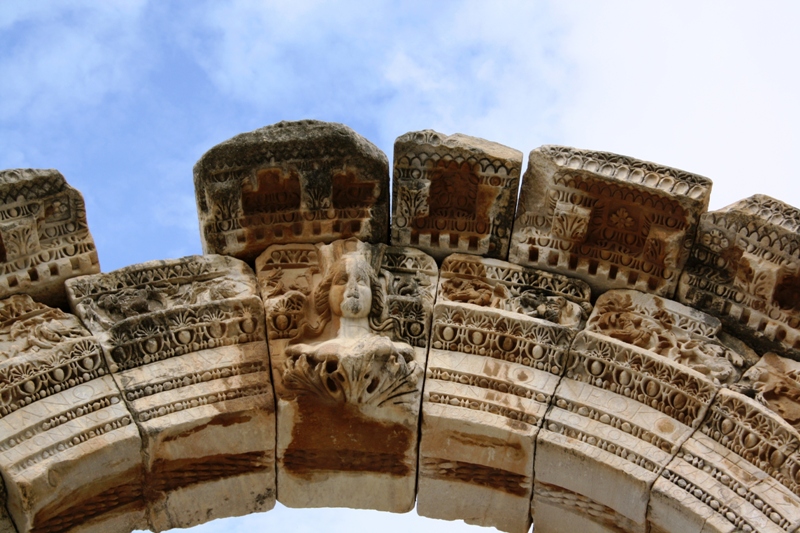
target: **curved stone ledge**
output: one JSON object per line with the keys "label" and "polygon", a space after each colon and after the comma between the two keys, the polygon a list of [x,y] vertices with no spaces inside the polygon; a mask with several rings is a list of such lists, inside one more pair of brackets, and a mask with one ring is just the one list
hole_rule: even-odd
{"label": "curved stone ledge", "polygon": [[[3,484],[0,532],[120,532],[187,527],[220,517],[270,510],[277,499],[289,507],[343,506],[418,513],[521,533],[534,524],[536,532],[800,532],[800,315],[800,210],[759,195],[714,212],[706,213],[711,183],[706,178],[624,156],[560,147],[545,147],[532,151],[518,214],[511,213],[520,153],[485,140],[426,131],[402,135],[395,146],[395,228],[387,245],[388,165],[377,149],[346,127],[311,121],[270,126],[213,147],[194,168],[206,245],[253,262],[213,254],[135,265],[109,273],[62,279],[98,269],[92,244],[71,271],[44,264],[27,271],[43,288],[23,284],[0,303],[0,468]],[[0,235],[8,273],[43,249],[73,243],[68,224],[87,233],[81,198],[53,170],[0,172],[0,189],[46,188],[32,197],[6,191],[0,210]],[[54,294],[67,294],[73,314],[45,305]],[[12,247],[22,233],[39,236],[27,253]],[[482,233],[468,224],[489,218],[495,229]],[[404,235],[401,217],[419,230]]]}

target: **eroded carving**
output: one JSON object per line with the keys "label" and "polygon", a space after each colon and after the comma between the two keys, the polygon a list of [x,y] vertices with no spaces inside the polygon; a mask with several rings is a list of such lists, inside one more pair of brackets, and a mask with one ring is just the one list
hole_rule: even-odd
{"label": "eroded carving", "polygon": [[440,259],[453,252],[469,253],[495,258],[506,259],[523,155],[518,151],[496,143],[460,134],[446,136],[431,130],[411,132],[397,138],[394,147],[394,167],[393,212],[391,237],[393,245],[414,245]]}
{"label": "eroded carving", "polygon": [[308,120],[293,122],[282,122],[237,136],[214,147],[202,156],[193,169],[203,248],[206,253],[220,253],[251,261],[272,243],[329,242],[341,238],[354,237],[373,242],[385,242],[388,235],[388,159],[379,149],[349,128],[340,124]]}
{"label": "eroded carving", "polygon": [[[272,508],[275,500],[274,441],[274,404],[270,377],[263,309],[252,270],[240,260],[220,256],[194,256],[176,260],[156,261],[131,266],[111,273],[70,279],[67,289],[72,307],[99,340],[108,364],[143,435],[145,455],[145,490],[149,527],[156,530],[194,525],[221,516],[234,516]],[[231,496],[224,501],[217,496],[220,491]]]}
{"label": "eroded carving", "polygon": [[691,257],[681,278],[677,297],[681,302],[719,317],[730,330],[749,343],[759,352],[772,351],[800,360],[800,237],[800,230],[796,222],[800,215],[800,210],[763,195],[756,195],[719,210],[704,214],[700,220],[697,242],[692,250]]}
{"label": "eroded carving", "polygon": [[[272,365],[278,399],[279,427],[285,428],[278,442],[278,471],[282,503],[291,506],[328,506],[335,505],[405,511],[413,507],[416,460],[417,420],[437,269],[432,257],[413,249],[365,244],[354,239],[326,245],[291,245],[270,247],[256,261],[260,286],[265,302]],[[386,500],[386,491],[396,495],[395,500]],[[347,477],[359,471],[359,478]]]}
{"label": "eroded carving", "polygon": [[93,240],[88,229],[84,202],[80,193],[67,184],[63,176],[56,170],[16,169],[0,171],[0,298],[23,293],[52,306],[63,306],[67,303],[63,282],[70,277],[99,272],[99,263]]}
{"label": "eroded carving", "polygon": [[567,350],[577,329],[583,326],[591,308],[589,287],[584,282],[495,260],[454,253],[445,259],[441,269],[424,396],[418,500],[418,513],[434,518],[457,519],[506,531],[523,531],[528,528],[535,438],[566,361]]}
{"label": "eroded carving", "polygon": [[15,295],[0,302],[0,467],[7,482],[8,509],[20,532],[35,531],[60,532],[90,522],[112,530],[145,527],[141,449],[141,440],[133,418],[109,372],[98,341],[80,323],[76,317],[36,302],[26,295]]}
{"label": "eroded carving", "polygon": [[580,278],[588,282],[597,293],[616,288],[635,289],[669,297],[674,293],[680,273],[688,257],[699,216],[707,209],[711,186],[709,179],[682,171],[614,154],[554,146],[543,146],[532,151],[523,181],[509,257],[510,261]]}

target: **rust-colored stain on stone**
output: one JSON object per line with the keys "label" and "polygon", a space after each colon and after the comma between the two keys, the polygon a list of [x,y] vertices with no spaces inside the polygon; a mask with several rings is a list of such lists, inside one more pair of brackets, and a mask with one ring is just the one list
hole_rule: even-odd
{"label": "rust-colored stain on stone", "polygon": [[483,465],[453,460],[429,458],[424,458],[422,466],[423,472],[426,476],[434,479],[453,480],[485,487],[521,497],[528,497],[531,484],[530,478],[524,475]]}
{"label": "rust-colored stain on stone", "polygon": [[309,478],[316,472],[331,471],[373,472],[399,476],[409,475],[412,467],[406,461],[405,452],[413,446],[412,430],[400,424],[382,423],[364,415],[357,405],[326,402],[305,396],[301,396],[297,399],[299,415],[292,432],[292,441],[285,453],[282,461],[285,468],[294,475]]}
{"label": "rust-colored stain on stone", "polygon": [[225,413],[215,417],[207,423],[193,428],[179,434],[165,437],[161,442],[168,442],[183,439],[213,426],[217,426],[228,427],[249,422],[253,418],[250,415],[242,413]]}
{"label": "rust-colored stain on stone", "polygon": [[248,180],[242,185],[242,206],[244,215],[250,215],[262,213],[269,213],[299,210],[301,202],[301,189],[299,176],[296,171],[291,171],[287,174],[283,170],[275,168],[259,170],[256,174],[257,185],[254,189]]}
{"label": "rust-colored stain on stone", "polygon": [[31,533],[59,533],[68,531],[101,515],[108,518],[116,514],[140,510],[145,507],[145,501],[143,496],[142,473],[141,469],[135,468],[120,474],[116,480],[120,484],[99,493],[89,494],[88,491],[94,489],[93,485],[85,486],[86,490],[72,493],[64,500],[53,503],[39,511],[34,518]]}
{"label": "rust-colored stain on stone", "polygon": [[332,181],[332,197],[333,207],[337,209],[367,208],[373,206],[376,201],[376,194],[377,182],[359,180],[357,174],[351,171],[334,174]]}
{"label": "rust-colored stain on stone", "polygon": [[238,454],[213,455],[196,458],[191,458],[171,460],[157,460],[152,467],[146,495],[147,499],[154,499],[160,497],[159,492],[165,492],[200,483],[266,470],[270,467],[270,456],[262,451],[255,451]]}

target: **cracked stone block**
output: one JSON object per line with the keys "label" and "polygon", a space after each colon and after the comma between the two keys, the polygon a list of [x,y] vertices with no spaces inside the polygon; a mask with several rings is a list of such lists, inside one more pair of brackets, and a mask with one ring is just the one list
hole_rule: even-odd
{"label": "cracked stone block", "polygon": [[51,306],[66,307],[65,280],[72,277],[100,272],[96,249],[88,228],[84,201],[80,193],[66,182],[62,174],[55,170],[26,169],[0,170],[0,270],[0,299],[16,294],[28,294],[35,300]]}
{"label": "cracked stone block", "polygon": [[236,136],[212,148],[201,157],[193,169],[203,252],[235,256],[250,263],[270,245],[281,243],[316,243],[351,237],[371,242],[386,242],[388,235],[388,204],[389,180],[388,159],[376,146],[344,125],[311,120],[282,122]]}
{"label": "cracked stone block", "polygon": [[394,146],[392,244],[419,247],[439,260],[452,253],[465,253],[500,259],[507,258],[522,162],[522,153],[500,144],[461,134],[447,136],[431,130],[407,133],[397,138]]}
{"label": "cracked stone block", "polygon": [[800,525],[800,434],[768,407],[735,391],[724,388],[719,391],[709,410],[709,414],[694,433],[681,447],[676,456],[663,471],[653,487],[648,510],[648,519],[652,526],[651,531],[676,531],[765,532],[795,531]]}
{"label": "cracked stone block", "polygon": [[687,307],[653,295],[627,290],[615,290],[603,294],[597,301],[585,329],[577,335],[571,347],[565,373],[554,394],[555,400],[538,435],[532,512],[537,533],[561,530],[558,516],[564,516],[575,530],[646,532],[648,527],[647,512],[650,490],[681,445],[701,422],[721,385],[741,376],[744,363],[742,356],[721,344],[715,336],[721,326],[716,319]]}
{"label": "cracked stone block", "polygon": [[701,176],[619,155],[557,146],[543,146],[530,152],[528,168],[523,178],[508,261],[584,279],[596,294],[612,289],[633,289],[668,297],[674,294],[682,268],[687,261],[700,215],[707,210],[712,182]]}
{"label": "cracked stone block", "polygon": [[66,285],[72,308],[99,341],[113,375],[142,435],[149,528],[158,531],[176,527],[188,527],[220,517],[235,516],[272,509],[275,501],[275,477],[274,462],[275,420],[263,308],[252,270],[244,262],[228,257],[211,255],[142,263],[104,274],[74,278]]}
{"label": "cracked stone block", "polygon": [[433,257],[412,248],[371,245],[351,238],[328,244],[272,245],[256,260],[256,270],[266,312],[271,362],[277,400],[278,431],[277,458],[279,501],[289,507],[348,507],[408,513],[414,506],[417,465],[418,421],[433,302],[438,271]]}
{"label": "cracked stone block", "polygon": [[524,532],[530,528],[530,506],[536,436],[565,364],[567,351],[576,331],[582,328],[591,309],[589,287],[581,281],[496,260],[454,253],[445,259],[441,269],[424,393],[417,511],[422,516],[452,520],[461,519],[468,523],[493,527],[510,532]]}
{"label": "cracked stone block", "polygon": [[696,242],[679,284],[677,299],[683,303],[719,317],[727,328],[759,352],[774,351],[800,361],[800,210],[764,195],[755,195],[719,210],[701,216]]}
{"label": "cracked stone block", "polygon": [[0,302],[0,465],[7,493],[7,508],[20,533],[34,532],[55,533],[64,531],[99,532],[126,532],[146,526],[143,491],[142,442],[132,415],[109,371],[98,341],[74,316],[36,302],[26,295],[14,295]]}

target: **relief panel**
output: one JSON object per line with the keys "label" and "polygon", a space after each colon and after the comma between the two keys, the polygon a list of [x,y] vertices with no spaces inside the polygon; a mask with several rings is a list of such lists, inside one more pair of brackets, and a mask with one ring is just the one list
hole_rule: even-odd
{"label": "relief panel", "polygon": [[536,436],[565,364],[567,349],[576,332],[583,326],[591,308],[589,286],[580,281],[495,260],[454,253],[446,258],[442,265],[435,308],[424,396],[418,489],[418,513],[425,516],[495,527],[503,531],[524,532],[530,527],[530,504]]}
{"label": "relief panel", "polygon": [[774,351],[800,361],[800,210],[766,196],[756,195],[719,210],[704,214],[701,218],[696,242],[685,270],[681,277],[677,297],[681,302],[719,317],[727,328],[759,352]]}
{"label": "relief panel", "polygon": [[54,306],[66,307],[65,280],[80,275],[96,273],[100,270],[96,249],[88,228],[84,201],[80,193],[67,184],[63,176],[56,170],[17,169],[0,171],[0,299],[15,294],[28,294],[35,300]]}
{"label": "relief panel", "polygon": [[[535,469],[536,475],[532,509],[534,522],[543,531],[558,531],[550,521],[561,512],[569,512],[569,519],[577,529],[620,523],[627,524],[625,531],[646,531],[648,494],[659,475],[702,420],[719,387],[738,378],[744,367],[744,357],[720,343],[716,336],[721,326],[716,319],[665,299],[631,290],[608,291],[598,298],[585,330],[577,335],[571,347],[565,374],[554,394],[554,406],[549,412],[538,437]],[[608,511],[596,517],[568,497],[555,499],[549,495],[555,491],[574,493]]]}
{"label": "relief panel", "polygon": [[310,120],[282,122],[234,137],[212,148],[201,157],[194,168],[194,181],[204,252],[230,255],[251,262],[271,244],[330,242],[339,238],[355,237],[372,242],[386,242],[388,235],[388,159],[377,147],[344,125]]}
{"label": "relief panel", "polygon": [[127,532],[135,528],[147,527],[143,491],[142,442],[134,419],[109,371],[98,341],[82,326],[77,317],[35,302],[28,295],[14,295],[0,302],[0,446],[0,469],[6,482],[7,506],[19,532],[58,533],[83,525],[82,531]]}
{"label": "relief panel", "polygon": [[543,146],[532,151],[522,185],[509,256],[509,261],[584,279],[597,294],[610,289],[634,289],[669,297],[674,293],[681,270],[688,258],[699,217],[707,209],[711,187],[711,180],[690,173],[614,154],[554,146]]}
{"label": "relief panel", "polygon": [[225,256],[193,256],[180,259],[142,263],[109,273],[72,279],[67,288],[72,308],[99,340],[108,364],[144,437],[145,490],[150,528],[157,531],[177,527],[187,527],[219,517],[240,515],[271,509],[275,501],[274,445],[275,439],[274,401],[270,378],[263,309],[252,270],[241,261]]}
{"label": "relief panel", "polygon": [[408,133],[397,138],[394,144],[392,245],[416,246],[439,259],[457,252],[502,259],[507,258],[523,153],[500,144],[461,134],[446,136],[431,130]]}
{"label": "relief panel", "polygon": [[407,512],[414,507],[417,460],[418,424],[420,401],[437,275],[436,263],[430,256],[411,248],[370,245],[352,238],[327,245],[278,245],[268,248],[256,261],[257,276],[266,312],[271,361],[278,402],[278,439],[277,456],[279,500],[288,507],[345,507]]}

